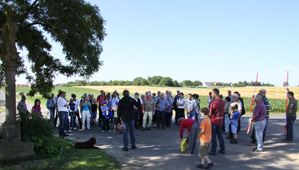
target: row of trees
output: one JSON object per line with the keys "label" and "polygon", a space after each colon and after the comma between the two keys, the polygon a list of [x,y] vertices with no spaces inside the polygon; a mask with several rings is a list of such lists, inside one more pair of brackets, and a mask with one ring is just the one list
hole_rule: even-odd
{"label": "row of trees", "polygon": [[[196,87],[203,86],[203,84],[201,81],[197,81],[185,80],[181,82],[176,81],[178,80],[173,80],[172,78],[168,77],[156,76],[152,76],[154,77],[149,77],[146,79],[141,77],[137,77],[132,81],[115,80],[113,81],[94,81],[88,82],[84,80],[78,80],[73,82],[69,82],[63,85],[66,86],[111,86],[115,85],[124,86],[129,86],[133,85],[140,86],[158,86],[179,87]],[[241,81],[237,83],[223,83],[221,82],[216,84],[216,86],[237,87],[254,86],[256,82],[251,82]],[[272,84],[259,82],[258,81],[257,86],[275,86]]]}

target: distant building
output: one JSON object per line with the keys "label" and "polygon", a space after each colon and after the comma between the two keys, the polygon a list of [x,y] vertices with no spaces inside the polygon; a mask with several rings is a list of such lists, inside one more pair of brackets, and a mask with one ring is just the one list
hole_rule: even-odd
{"label": "distant building", "polygon": [[204,82],[203,86],[206,87],[217,86],[218,83],[219,85],[219,82]]}
{"label": "distant building", "polygon": [[61,84],[55,84],[55,87],[59,87],[63,85]]}
{"label": "distant building", "polygon": [[30,85],[26,84],[16,84],[16,87],[30,87]]}

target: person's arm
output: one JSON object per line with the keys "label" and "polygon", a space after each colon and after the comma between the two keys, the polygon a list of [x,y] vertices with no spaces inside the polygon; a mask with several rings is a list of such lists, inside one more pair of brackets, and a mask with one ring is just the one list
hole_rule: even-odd
{"label": "person's arm", "polygon": [[292,113],[294,105],[295,104],[289,104],[289,113]]}
{"label": "person's arm", "polygon": [[65,100],[64,107],[69,107],[68,101],[67,103]]}
{"label": "person's arm", "polygon": [[250,122],[254,122],[254,119],[257,117],[254,115],[252,115],[252,117],[250,121]]}
{"label": "person's arm", "polygon": [[155,114],[155,106],[154,104],[153,111],[153,117]]}
{"label": "person's arm", "polygon": [[197,135],[201,135],[206,131],[203,129],[201,129],[200,133]]}

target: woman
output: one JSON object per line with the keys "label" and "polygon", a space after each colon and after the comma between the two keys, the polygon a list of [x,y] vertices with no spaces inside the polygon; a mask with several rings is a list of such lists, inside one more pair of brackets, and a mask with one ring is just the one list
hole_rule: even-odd
{"label": "woman", "polygon": [[82,121],[83,123],[82,130],[85,130],[85,122],[87,122],[87,129],[90,129],[90,123],[89,119],[90,115],[90,110],[91,104],[89,100],[88,101],[88,96],[85,96],[83,99],[83,103],[82,101],[80,105],[82,108]]}
{"label": "woman", "polygon": [[185,118],[184,111],[185,106],[186,102],[186,100],[184,98],[184,94],[182,93],[181,92],[179,96],[180,96],[178,100],[177,101],[176,106],[177,104],[178,118]]}
{"label": "woman", "polygon": [[40,108],[41,101],[39,99],[35,99],[34,106],[32,108],[32,114],[35,116],[41,117],[42,116],[41,111],[41,106]]}
{"label": "woman", "polygon": [[200,102],[199,95],[197,94],[193,94],[193,98],[196,102],[196,110],[195,108],[196,112],[196,119],[194,120],[198,121],[198,117],[200,113],[199,114],[200,110]]}
{"label": "woman", "polygon": [[94,125],[96,122],[97,110],[98,106],[97,102],[95,98],[92,98],[91,103],[90,116],[91,114],[90,122],[91,120],[91,125]]}

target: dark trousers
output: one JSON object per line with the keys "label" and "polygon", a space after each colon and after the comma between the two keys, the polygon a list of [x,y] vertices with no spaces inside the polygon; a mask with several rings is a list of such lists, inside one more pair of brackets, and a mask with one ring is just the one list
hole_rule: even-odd
{"label": "dark trousers", "polygon": [[[50,116],[50,120],[52,121],[54,128],[56,125],[54,119],[55,113],[55,109],[56,111],[55,107],[51,107],[49,108]],[[57,122],[57,119],[56,120]]]}
{"label": "dark trousers", "polygon": [[161,127],[160,126],[161,123],[162,127],[165,127],[165,111],[157,111],[157,127]]}
{"label": "dark trousers", "polygon": [[102,117],[103,114],[102,113],[101,106],[99,106],[99,119],[98,123],[99,121],[99,126],[102,127],[103,115]]}
{"label": "dark trousers", "polygon": [[177,109],[178,113],[178,119],[181,118],[185,118],[185,114],[184,109],[177,108],[179,109]]}
{"label": "dark trousers", "polygon": [[165,112],[165,116],[166,126],[169,127],[171,126],[172,112]]}
{"label": "dark trousers", "polygon": [[64,133],[65,127],[65,121],[67,117],[67,114],[69,113],[65,112],[58,112],[60,124],[59,122],[59,136],[63,136],[62,137],[66,134]]}
{"label": "dark trousers", "polygon": [[74,120],[74,125],[76,128],[76,118],[77,116],[78,120],[80,128],[82,128],[82,123],[78,109],[75,113]]}
{"label": "dark trousers", "polygon": [[69,119],[68,112],[65,112],[64,119],[65,117],[64,122],[64,130],[69,130],[69,122],[70,124]]}
{"label": "dark trousers", "polygon": [[177,123],[178,119],[179,119],[177,107],[174,108],[175,114],[175,123]]}
{"label": "dark trousers", "polygon": [[296,117],[288,116],[287,117],[287,122],[286,126],[287,130],[287,139],[292,141],[293,139],[293,125],[296,119]]}
{"label": "dark trousers", "polygon": [[217,135],[220,145],[220,149],[221,151],[225,151],[224,141],[221,130],[222,125],[212,125],[212,149],[211,151],[215,153],[216,153],[217,143],[216,135]]}
{"label": "dark trousers", "polygon": [[102,116],[102,130],[105,130],[106,128],[107,131],[110,130],[109,120],[111,119],[106,120],[104,116]]}
{"label": "dark trousers", "polygon": [[241,116],[238,121],[238,125],[237,132],[238,134],[241,129]]}

